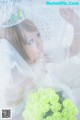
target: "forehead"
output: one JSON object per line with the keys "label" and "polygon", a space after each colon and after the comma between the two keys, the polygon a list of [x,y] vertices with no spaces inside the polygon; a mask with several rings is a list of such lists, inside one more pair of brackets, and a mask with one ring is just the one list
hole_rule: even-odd
{"label": "forehead", "polygon": [[35,35],[36,35],[37,31],[33,32],[27,32],[26,30],[25,35],[28,37],[26,38],[31,37]]}
{"label": "forehead", "polygon": [[24,36],[28,39],[34,37],[35,37],[38,32],[39,31],[30,32],[26,31],[22,31],[24,32]]}

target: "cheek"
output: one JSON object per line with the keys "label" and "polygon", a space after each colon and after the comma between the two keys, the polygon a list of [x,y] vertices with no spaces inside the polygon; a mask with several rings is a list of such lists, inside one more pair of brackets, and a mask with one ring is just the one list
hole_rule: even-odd
{"label": "cheek", "polygon": [[38,56],[39,52],[38,51],[38,47],[37,49],[36,45],[29,45],[31,46],[26,46],[26,52],[29,58],[32,59]]}
{"label": "cheek", "polygon": [[26,49],[31,53],[35,53],[34,54],[38,53],[38,49],[36,45],[35,44],[30,46]]}

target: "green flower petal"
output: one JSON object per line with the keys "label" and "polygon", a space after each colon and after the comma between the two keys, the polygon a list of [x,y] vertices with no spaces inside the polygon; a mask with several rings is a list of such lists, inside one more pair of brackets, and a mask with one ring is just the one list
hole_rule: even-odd
{"label": "green flower petal", "polygon": [[75,115],[79,112],[78,111],[76,107],[72,102],[70,99],[65,99],[61,105],[59,102],[59,97],[54,91],[52,88],[39,88],[41,89],[37,89],[39,90],[31,93],[30,93],[27,99],[27,103],[25,107],[25,109],[23,113],[24,120],[76,120],[76,119]]}
{"label": "green flower petal", "polygon": [[54,120],[62,120],[62,114],[59,112],[55,112],[52,117],[53,119]]}
{"label": "green flower petal", "polygon": [[61,108],[61,104],[60,103],[56,103],[52,105],[51,108],[52,111],[55,112],[59,111]]}

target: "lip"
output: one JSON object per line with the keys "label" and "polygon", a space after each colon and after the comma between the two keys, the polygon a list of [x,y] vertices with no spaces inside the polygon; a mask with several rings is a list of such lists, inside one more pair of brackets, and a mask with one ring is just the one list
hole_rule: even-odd
{"label": "lip", "polygon": [[44,55],[43,51],[40,51],[39,54],[40,57],[43,57]]}
{"label": "lip", "polygon": [[38,52],[40,53],[44,53],[44,50],[42,49]]}

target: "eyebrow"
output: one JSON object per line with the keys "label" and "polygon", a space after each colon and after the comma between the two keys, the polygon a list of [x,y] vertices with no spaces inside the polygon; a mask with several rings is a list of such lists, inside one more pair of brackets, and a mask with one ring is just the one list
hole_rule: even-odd
{"label": "eyebrow", "polygon": [[25,39],[25,44],[27,44],[30,40],[34,38],[34,36],[35,36],[39,33],[40,35],[40,32],[38,31],[34,34],[36,35],[30,35],[29,38],[28,36],[26,41]]}

